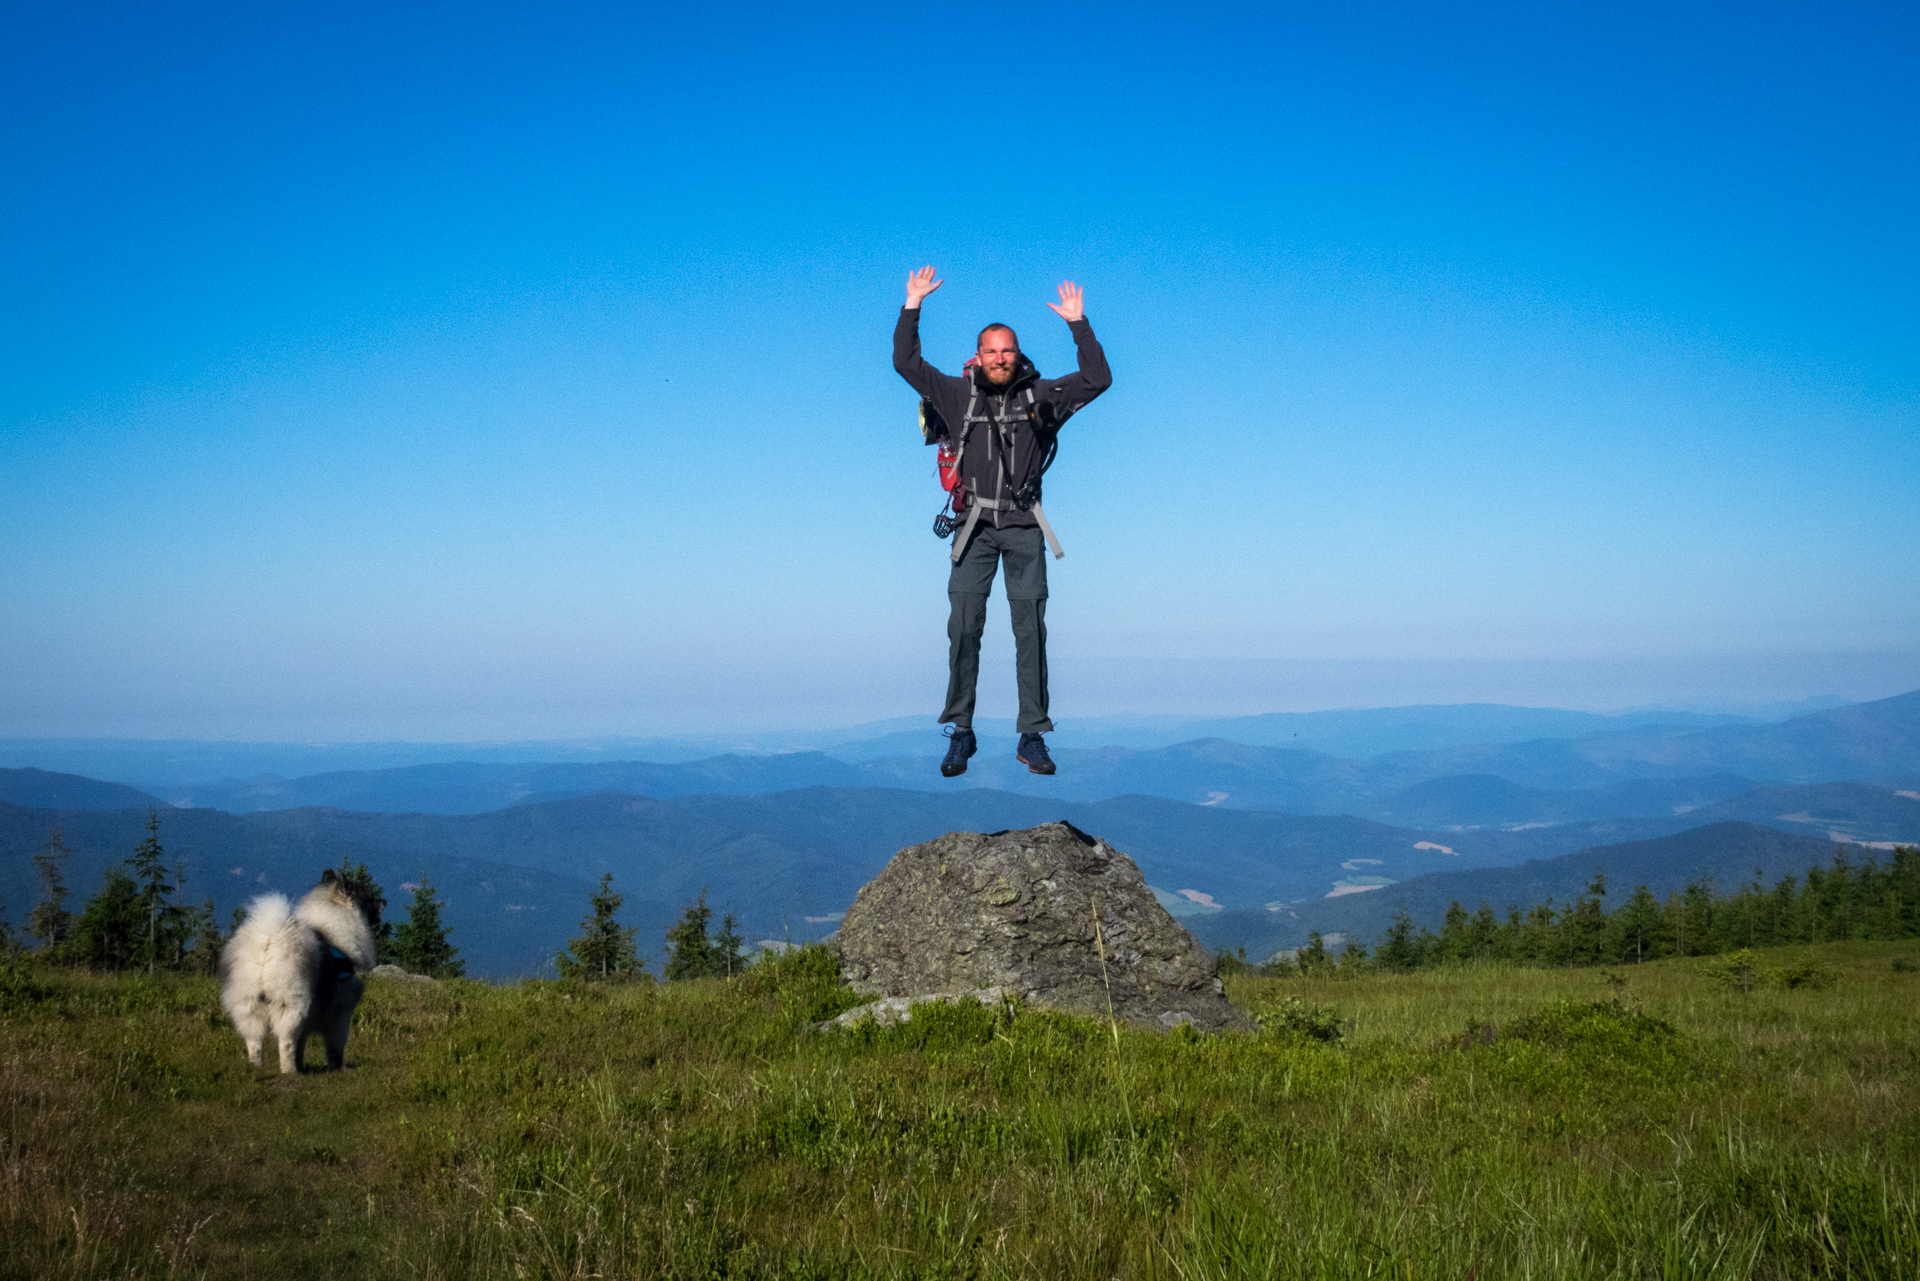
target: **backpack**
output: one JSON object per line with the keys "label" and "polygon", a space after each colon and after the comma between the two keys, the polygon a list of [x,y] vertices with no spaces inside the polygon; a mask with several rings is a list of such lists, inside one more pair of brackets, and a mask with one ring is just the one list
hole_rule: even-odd
{"label": "backpack", "polygon": [[[1065,556],[1041,506],[1042,479],[1057,457],[1059,420],[1051,403],[1035,399],[1030,387],[1027,392],[1027,417],[1044,449],[1039,469],[1009,500],[977,502],[967,491],[961,476],[961,461],[975,421],[986,421],[974,415],[977,388],[970,395],[966,419],[957,440],[932,402],[922,398],[919,407],[919,424],[925,444],[938,442],[937,476],[948,497],[933,521],[933,532],[940,538],[954,537],[952,559],[957,562],[984,505],[1001,511],[1009,507],[1032,511],[1056,559]],[[967,376],[978,360],[971,356],[963,366],[962,377]]]}

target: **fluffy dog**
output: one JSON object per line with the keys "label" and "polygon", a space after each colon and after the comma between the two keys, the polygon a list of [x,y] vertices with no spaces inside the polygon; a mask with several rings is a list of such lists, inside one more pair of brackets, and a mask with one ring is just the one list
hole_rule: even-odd
{"label": "fluffy dog", "polygon": [[250,1064],[261,1067],[264,1040],[269,1030],[276,1036],[280,1072],[302,1071],[307,1039],[316,1030],[323,1036],[329,1068],[341,1068],[352,1013],[365,988],[359,975],[374,967],[373,925],[378,924],[382,902],[358,899],[332,869],[295,905],[278,893],[255,898],[248,915],[222,951],[219,966],[222,1003],[245,1042]]}

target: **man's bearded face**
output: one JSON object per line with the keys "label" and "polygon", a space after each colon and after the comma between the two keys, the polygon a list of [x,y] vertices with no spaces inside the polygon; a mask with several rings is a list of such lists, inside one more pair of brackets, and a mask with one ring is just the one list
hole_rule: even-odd
{"label": "man's bearded face", "polygon": [[1016,336],[1008,330],[994,330],[982,336],[977,352],[977,356],[986,381],[995,387],[1004,387],[1012,381],[1019,356]]}

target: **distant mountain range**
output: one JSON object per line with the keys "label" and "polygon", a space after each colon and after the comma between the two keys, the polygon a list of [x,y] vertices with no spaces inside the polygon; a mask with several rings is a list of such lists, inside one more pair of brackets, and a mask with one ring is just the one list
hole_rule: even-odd
{"label": "distant mountain range", "polygon": [[[1835,842],[1920,842],[1920,692],[1766,723],[1721,717],[1711,724],[1640,723],[1572,737],[1391,752],[1365,759],[1208,737],[1156,747],[1061,747],[1062,774],[1039,779],[1012,762],[1012,740],[988,740],[963,780],[941,780],[931,757],[846,759],[826,751],[717,755],[690,761],[431,762],[162,788],[162,839],[189,867],[188,899],[212,894],[223,912],[266,887],[297,891],[344,856],[370,865],[400,912],[406,884],[424,874],[445,890],[449,918],[479,975],[533,973],[576,928],[595,878],[611,870],[649,944],[704,885],[716,909],[736,912],[755,938],[808,937],[829,931],[857,889],[901,847],[952,830],[1001,830],[1064,817],[1134,855],[1168,904],[1207,939],[1254,950],[1313,928],[1369,930],[1404,901],[1417,918],[1455,896],[1518,901],[1579,874],[1552,861],[1596,849],[1657,849],[1641,862],[1669,880],[1759,856],[1801,860]],[[155,794],[120,783],[35,768],[0,769],[0,901],[16,923],[38,895],[29,857],[56,825],[77,852],[69,879],[79,900],[95,891],[103,867],[131,853]],[[1470,706],[1259,719],[1268,733],[1398,737],[1588,724],[1584,714]],[[1706,828],[1723,835],[1661,847],[1658,842]],[[1519,864],[1547,868],[1512,880]]]}
{"label": "distant mountain range", "polygon": [[[212,894],[223,913],[263,889],[297,890],[344,857],[366,862],[389,889],[396,913],[405,897],[396,887],[425,875],[445,890],[449,915],[478,973],[501,976],[530,972],[571,934],[599,872],[612,871],[628,901],[627,917],[654,943],[679,909],[706,885],[716,908],[735,911],[756,938],[809,937],[827,932],[855,893],[900,847],[952,830],[998,831],[1064,817],[1129,853],[1205,937],[1220,938],[1215,912],[1240,918],[1250,940],[1281,927],[1269,907],[1306,919],[1332,901],[1403,895],[1403,886],[1437,871],[1505,867],[1605,844],[1667,836],[1692,827],[1751,816],[1783,831],[1852,834],[1861,839],[1920,839],[1920,802],[1865,783],[1763,789],[1680,816],[1585,820],[1513,830],[1434,831],[1395,827],[1349,816],[1306,816],[1201,806],[1142,796],[1068,803],[977,788],[948,794],[892,789],[811,788],[750,797],[709,795],[659,799],[605,792],[469,815],[379,814],[316,807],[237,815],[209,809],[162,810],[162,842],[189,867],[188,899]],[[141,836],[147,809],[56,809],[0,804],[0,895],[17,921],[38,895],[29,857],[56,825],[76,852],[70,880],[80,898],[92,893],[106,864],[124,859]]]}
{"label": "distant mountain range", "polygon": [[[1357,761],[1304,750],[1205,739],[1145,750],[1123,747],[1056,750],[1062,773],[1050,779],[1033,776],[1013,758],[1013,741],[986,738],[966,777],[941,779],[935,756],[847,761],[822,751],[760,756],[729,754],[691,762],[456,762],[164,787],[157,792],[170,803],[247,812],[320,805],[380,812],[473,813],[610,789],[661,798],[708,794],[744,796],[814,786],[907,788],[948,794],[981,787],[1077,802],[1138,793],[1209,806],[1309,814],[1350,814],[1408,827],[1467,828],[1686,814],[1768,783],[1898,779],[1920,777],[1920,692],[1767,724],[1749,722],[1697,730],[1655,724],[1579,737],[1395,753]],[[1517,709],[1414,709],[1398,712],[1460,711],[1459,726],[1517,725],[1542,719]]]}
{"label": "distant mountain range", "polygon": [[151,806],[170,807],[167,801],[128,786],[70,774],[26,768],[0,771],[0,800],[18,805],[52,809],[116,810]]}
{"label": "distant mountain range", "polygon": [[[336,743],[307,744],[95,739],[0,739],[0,767],[36,767],[120,782],[149,790],[190,788],[207,782],[387,770],[455,761],[482,764],[650,762],[680,764],[722,755],[774,755],[819,751],[851,763],[923,755],[940,749],[939,727],[923,715],[828,730],[480,743]],[[1121,747],[1144,751],[1212,737],[1253,746],[1284,747],[1349,758],[1580,735],[1658,725],[1684,730],[1766,723],[1847,704],[1827,695],[1797,704],[1745,709],[1747,715],[1649,708],[1613,715],[1480,704],[1342,710],[1219,718],[1116,716],[1063,720],[1052,741],[1059,750]],[[984,718],[975,725],[984,737],[1013,739],[1013,723]]]}

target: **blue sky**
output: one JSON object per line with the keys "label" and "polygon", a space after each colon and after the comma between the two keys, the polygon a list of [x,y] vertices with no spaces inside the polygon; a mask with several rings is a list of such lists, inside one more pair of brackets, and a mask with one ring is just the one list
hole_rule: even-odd
{"label": "blue sky", "polygon": [[[1882,696],[1920,686],[1920,386],[1913,215],[1920,186],[1916,21],[1909,6],[938,7],[260,6],[14,5],[0,18],[1,224],[0,557],[0,734],[274,738],[500,738],[839,722],[936,710],[944,679],[944,549],[927,530],[940,496],[888,346],[906,272],[931,261],[948,282],[926,305],[928,355],[954,369],[985,321],[1011,322],[1044,372],[1070,367],[1072,344],[1044,303],[1071,276],[1115,367],[1115,388],[1069,427],[1047,497],[1069,557],[1052,568],[1054,714],[1254,711],[1469,699],[1610,708],[1664,700]],[[1011,710],[1011,648],[1000,611],[990,617],[982,714]]]}

